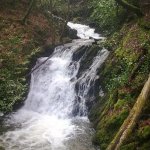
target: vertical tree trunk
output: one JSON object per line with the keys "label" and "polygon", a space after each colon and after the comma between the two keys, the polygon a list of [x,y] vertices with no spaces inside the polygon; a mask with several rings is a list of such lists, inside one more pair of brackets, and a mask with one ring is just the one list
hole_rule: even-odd
{"label": "vertical tree trunk", "polygon": [[55,44],[55,29],[53,21],[53,13],[52,15],[53,11],[53,2],[54,1],[50,0],[50,13],[51,11],[50,18],[50,22],[51,30],[51,34],[52,44]]}
{"label": "vertical tree trunk", "polygon": [[120,148],[122,145],[126,140],[129,136],[135,126],[140,115],[144,106],[145,106],[147,100],[149,100],[150,94],[150,74],[149,77],[142,90],[141,93],[138,98],[132,109],[133,110],[131,110],[129,115],[120,128],[118,132],[113,140],[109,145],[106,150],[120,150]]}
{"label": "vertical tree trunk", "polygon": [[67,3],[67,10],[65,20],[67,21],[65,21],[63,26],[62,31],[60,38],[60,42],[62,42],[63,34],[64,36],[65,29],[67,26],[68,20],[69,22],[69,18],[70,6],[70,0],[68,0]]}
{"label": "vertical tree trunk", "polygon": [[27,22],[26,21],[30,14],[35,2],[35,0],[30,0],[30,3],[28,8],[26,12],[24,17],[23,17],[22,21],[21,21],[23,25]]}

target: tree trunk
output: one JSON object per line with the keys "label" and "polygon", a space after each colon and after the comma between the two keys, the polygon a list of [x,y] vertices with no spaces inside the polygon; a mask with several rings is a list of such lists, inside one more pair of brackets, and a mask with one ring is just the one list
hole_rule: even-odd
{"label": "tree trunk", "polygon": [[141,11],[140,8],[137,7],[129,3],[125,0],[116,0],[117,3],[126,9],[131,11],[135,13],[137,16],[142,17],[144,15]]}
{"label": "tree trunk", "polygon": [[64,24],[62,30],[62,32],[60,38],[60,42],[62,42],[62,40],[64,33],[65,29],[67,26],[68,20],[69,22],[69,18],[70,6],[70,0],[68,0],[67,3],[67,10]]}
{"label": "tree trunk", "polygon": [[50,22],[51,30],[51,34],[52,44],[55,44],[55,28],[53,20],[53,13],[52,15],[53,11],[53,2],[54,1],[50,0],[50,13],[51,11],[50,18]]}
{"label": "tree trunk", "polygon": [[28,17],[29,17],[29,13],[30,14],[35,2],[35,0],[30,0],[29,8],[27,10],[24,17],[23,17],[22,21],[21,21],[23,25],[25,24]]}
{"label": "tree trunk", "polygon": [[150,74],[149,77],[142,90],[141,93],[138,98],[132,109],[133,110],[131,110],[129,115],[120,128],[118,132],[113,140],[109,145],[106,150],[120,150],[120,148],[122,145],[126,140],[129,136],[135,126],[142,111],[142,110],[150,96]]}

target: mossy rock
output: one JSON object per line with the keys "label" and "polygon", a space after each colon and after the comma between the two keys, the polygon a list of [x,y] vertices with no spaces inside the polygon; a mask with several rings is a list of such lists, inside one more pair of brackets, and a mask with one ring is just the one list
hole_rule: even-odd
{"label": "mossy rock", "polygon": [[115,131],[121,126],[124,120],[125,120],[129,113],[128,110],[124,109],[125,110],[121,110],[123,111],[118,114],[113,115],[113,113],[111,117],[110,119],[109,117],[106,127],[107,127],[107,131],[111,130],[112,132],[114,130]]}
{"label": "mossy rock", "polygon": [[105,150],[107,146],[111,141],[115,135],[117,131],[120,127],[123,122],[128,115],[128,110],[125,109],[123,110],[119,113],[114,112],[114,113],[110,115],[106,115],[100,120],[98,125],[97,126],[97,131],[93,139],[93,143],[97,145],[100,145],[101,149],[104,150]]}

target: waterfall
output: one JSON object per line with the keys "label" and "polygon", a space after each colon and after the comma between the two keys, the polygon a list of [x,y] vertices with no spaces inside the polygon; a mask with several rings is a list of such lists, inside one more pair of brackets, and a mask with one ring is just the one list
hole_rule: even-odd
{"label": "waterfall", "polygon": [[101,49],[103,50],[99,51],[97,55],[94,59],[92,64],[89,69],[86,70],[78,80],[79,84],[79,90],[77,94],[79,99],[80,99],[80,103],[78,104],[79,106],[79,115],[83,115],[85,116],[87,115],[87,111],[86,100],[91,86],[92,87],[94,85],[96,78],[97,80],[97,74],[96,76],[97,70],[106,59],[108,57],[109,53],[106,49]]}
{"label": "waterfall", "polygon": [[[93,60],[93,62],[89,69],[85,70],[81,76],[77,79],[77,74],[78,74],[82,57],[77,61],[73,61],[73,54],[83,46],[90,46],[94,40],[86,39],[79,39],[77,40],[73,40],[73,42],[60,46],[56,47],[54,52],[49,60],[34,71],[32,73],[29,93],[23,107],[19,110],[11,115],[10,118],[6,120],[7,125],[13,127],[8,131],[0,136],[0,142],[6,150],[93,150],[95,149],[92,144],[91,139],[93,132],[94,131],[90,128],[90,124],[87,117],[87,110],[86,101],[87,95],[91,85],[93,84],[96,79],[97,70],[107,57],[109,53],[106,49],[99,51],[97,55]],[[46,57],[42,57],[37,60],[35,67],[47,59]],[[73,113],[74,107],[78,107],[78,111],[75,116]],[[77,83],[79,84],[79,88],[78,92],[75,88]]]}

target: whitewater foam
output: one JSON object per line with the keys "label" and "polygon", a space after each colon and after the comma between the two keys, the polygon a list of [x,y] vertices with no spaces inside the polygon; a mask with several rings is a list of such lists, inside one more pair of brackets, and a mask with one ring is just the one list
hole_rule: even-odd
{"label": "whitewater foam", "polygon": [[93,28],[88,27],[90,26],[75,23],[69,22],[66,24],[72,29],[76,30],[77,32],[77,36],[82,39],[90,39],[91,38],[99,40],[101,39],[102,40],[106,38],[103,37],[99,35],[101,34],[95,33],[95,29]]}

